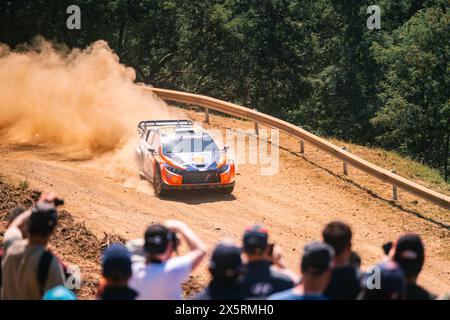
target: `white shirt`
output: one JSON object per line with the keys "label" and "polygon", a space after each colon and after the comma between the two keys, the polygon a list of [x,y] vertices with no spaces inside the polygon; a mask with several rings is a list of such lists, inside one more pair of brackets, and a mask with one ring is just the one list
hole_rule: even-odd
{"label": "white shirt", "polygon": [[11,244],[12,244],[16,241],[24,239],[21,231],[16,227],[11,227],[7,229],[4,234],[4,238],[3,240],[5,253]]}
{"label": "white shirt", "polygon": [[163,263],[153,263],[147,264],[142,261],[134,261],[132,265],[133,273],[132,277],[129,282],[129,286],[138,292],[137,300],[182,300],[182,284],[188,277],[192,270],[193,264],[192,258],[189,256],[181,256],[179,257],[174,257]]}

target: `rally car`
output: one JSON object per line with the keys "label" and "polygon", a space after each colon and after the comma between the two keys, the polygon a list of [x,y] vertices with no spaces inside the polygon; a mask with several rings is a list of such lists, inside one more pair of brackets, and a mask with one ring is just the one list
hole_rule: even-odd
{"label": "rally car", "polygon": [[172,189],[213,189],[228,194],[232,193],[235,185],[235,166],[233,161],[227,157],[227,147],[220,149],[210,134],[201,128],[194,127],[190,120],[149,120],[138,123],[138,133],[140,137],[140,142],[136,149],[136,154],[141,176],[152,182],[155,195],[160,196],[167,195]]}

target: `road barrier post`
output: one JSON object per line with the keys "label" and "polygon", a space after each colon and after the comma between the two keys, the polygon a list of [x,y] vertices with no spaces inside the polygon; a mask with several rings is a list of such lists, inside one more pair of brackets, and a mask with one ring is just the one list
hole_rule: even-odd
{"label": "road barrier post", "polygon": [[205,113],[205,122],[209,124],[210,123],[209,118],[209,108],[205,107],[204,109]]}
{"label": "road barrier post", "polygon": [[[258,122],[254,122],[254,128],[256,136],[259,136],[259,126]],[[257,112],[257,109],[255,108],[253,108],[253,111]]]}
{"label": "road barrier post", "polygon": [[[346,176],[348,176],[348,167],[347,162],[343,161],[343,174]],[[347,150],[345,146],[341,148],[344,150],[345,151]]]}
{"label": "road barrier post", "polygon": [[[399,200],[398,199],[398,194],[397,187],[394,183],[392,186],[392,199],[395,201]],[[391,170],[390,172],[394,174],[396,174],[396,170]]]}

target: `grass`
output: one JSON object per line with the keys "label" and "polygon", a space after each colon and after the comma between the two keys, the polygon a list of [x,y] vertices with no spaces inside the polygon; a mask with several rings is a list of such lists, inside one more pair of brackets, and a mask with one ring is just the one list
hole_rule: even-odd
{"label": "grass", "polygon": [[[430,167],[408,157],[392,151],[388,151],[384,149],[380,148],[364,146],[342,141],[335,138],[324,138],[338,146],[345,146],[347,150],[360,157],[378,166],[387,170],[395,170],[397,174],[407,179],[423,185],[436,191],[450,196],[450,182],[446,182],[438,170]],[[203,108],[189,106],[184,108],[191,111],[203,118]],[[232,116],[225,115],[221,113],[210,110],[210,115],[215,115],[221,117],[242,120]]]}
{"label": "grass", "polygon": [[29,189],[29,182],[26,180],[22,180],[19,184],[19,189],[23,190],[24,191]]}
{"label": "grass", "polygon": [[450,194],[450,182],[446,182],[438,170],[430,167],[410,158],[391,151],[380,148],[375,148],[348,143],[346,143],[336,139],[329,139],[333,144],[346,146],[347,150],[362,158],[387,170],[396,170],[397,174],[408,179],[422,184],[439,192],[446,194]]}

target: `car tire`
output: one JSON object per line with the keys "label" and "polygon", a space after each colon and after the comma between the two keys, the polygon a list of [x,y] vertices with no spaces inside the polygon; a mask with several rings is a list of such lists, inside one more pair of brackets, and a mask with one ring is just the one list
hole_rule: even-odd
{"label": "car tire", "polygon": [[234,188],[234,186],[230,186],[228,187],[222,188],[218,190],[220,193],[225,194],[231,194],[233,192]]}
{"label": "car tire", "polygon": [[155,171],[153,182],[153,187],[155,195],[159,197],[160,196],[165,196],[168,194],[168,190],[163,187],[163,184],[160,171],[158,167]]}

